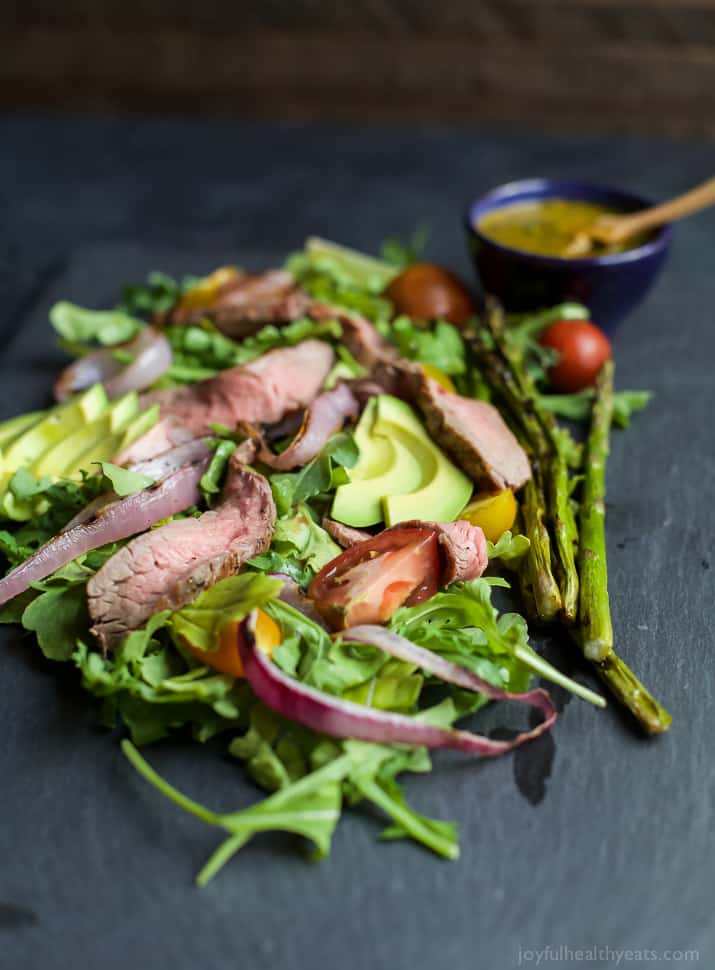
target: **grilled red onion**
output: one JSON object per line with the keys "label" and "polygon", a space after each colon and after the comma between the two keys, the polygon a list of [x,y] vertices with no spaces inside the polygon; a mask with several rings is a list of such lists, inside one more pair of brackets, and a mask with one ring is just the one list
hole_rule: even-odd
{"label": "grilled red onion", "polygon": [[160,481],[186,464],[192,463],[211,456],[212,453],[206,438],[195,438],[162,452],[156,457],[128,465],[129,470],[146,476],[156,481]]}
{"label": "grilled red onion", "polygon": [[[178,470],[183,466],[211,456],[211,450],[204,439],[196,438],[170,449],[154,458],[128,466],[130,470],[152,479],[156,482],[161,481]],[[116,494],[110,491],[99,496],[79,511],[75,517],[62,528],[63,533],[96,517],[103,509],[120,501]]]}
{"label": "grilled red onion", "polygon": [[120,540],[144,531],[158,521],[184,510],[199,500],[199,481],[208,464],[207,458],[182,467],[159,484],[104,506],[94,518],[78,524],[54,537],[29,558],[0,580],[0,605],[25,591],[31,583],[44,579],[78,556],[108,543]]}
{"label": "grilled red onion", "polygon": [[245,676],[255,693],[265,704],[285,717],[312,729],[335,737],[356,739],[380,743],[400,743],[437,748],[450,748],[469,753],[491,756],[500,755],[537,736],[553,724],[556,714],[545,691],[533,690],[527,695],[515,695],[543,711],[546,719],[535,728],[508,741],[497,741],[462,730],[442,728],[427,724],[418,718],[381,711],[335,697],[301,683],[287,676],[258,649],[255,640],[256,610],[241,623],[237,645]]}
{"label": "grilled red onion", "polygon": [[332,390],[320,394],[307,409],[305,416],[296,436],[290,445],[277,456],[262,442],[258,457],[264,464],[281,471],[288,471],[306,464],[318,454],[332,434],[341,428],[346,418],[356,418],[359,410],[358,403],[347,384],[341,383]]}
{"label": "grilled red onion", "polygon": [[[55,385],[54,396],[57,401],[64,401],[73,393],[87,388],[97,383],[102,383],[110,400],[132,390],[142,390],[150,386],[171,366],[172,360],[171,348],[166,337],[153,327],[145,327],[130,341],[117,347],[101,348],[77,359],[62,372]],[[113,356],[116,350],[126,351],[134,357],[128,365],[122,363]]]}
{"label": "grilled red onion", "polygon": [[521,701],[539,709],[544,715],[544,721],[522,738],[525,740],[534,738],[549,728],[556,719],[556,712],[546,691],[540,688],[523,693],[513,693],[494,686],[465,667],[447,660],[436,653],[420,646],[405,638],[378,625],[360,625],[348,629],[341,633],[341,639],[348,641],[374,645],[390,655],[415,665],[449,683],[481,694],[495,700]]}

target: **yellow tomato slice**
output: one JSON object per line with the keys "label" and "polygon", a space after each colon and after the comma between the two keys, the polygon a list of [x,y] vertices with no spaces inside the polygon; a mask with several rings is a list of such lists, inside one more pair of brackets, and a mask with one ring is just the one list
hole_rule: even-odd
{"label": "yellow tomato slice", "polygon": [[429,377],[436,381],[442,388],[450,392],[455,392],[456,388],[449,375],[440,369],[430,364],[422,364],[421,366],[424,373]]}
{"label": "yellow tomato slice", "polygon": [[503,533],[513,527],[517,513],[517,502],[511,489],[506,489],[498,493],[483,493],[477,496],[470,502],[459,516],[460,520],[465,520],[476,526],[481,527],[487,539],[496,543]]}
{"label": "yellow tomato slice", "polygon": [[[239,622],[232,622],[222,625],[219,634],[219,643],[217,649],[210,651],[205,651],[186,643],[187,648],[200,662],[215,669],[221,673],[234,677],[243,677],[243,669],[238,649]],[[270,657],[273,651],[281,643],[281,632],[276,622],[259,608],[256,626],[256,642],[259,649]]]}
{"label": "yellow tomato slice", "polygon": [[216,299],[221,289],[233,282],[239,273],[238,269],[234,267],[220,267],[201,279],[190,289],[183,294],[179,302],[179,309],[186,311],[209,308]]}

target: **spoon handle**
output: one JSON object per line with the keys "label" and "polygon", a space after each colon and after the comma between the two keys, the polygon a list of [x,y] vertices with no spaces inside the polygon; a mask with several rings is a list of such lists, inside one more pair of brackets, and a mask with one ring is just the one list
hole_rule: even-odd
{"label": "spoon handle", "polygon": [[689,191],[666,202],[630,215],[618,218],[619,226],[618,234],[622,239],[644,230],[677,220],[715,204],[715,176]]}

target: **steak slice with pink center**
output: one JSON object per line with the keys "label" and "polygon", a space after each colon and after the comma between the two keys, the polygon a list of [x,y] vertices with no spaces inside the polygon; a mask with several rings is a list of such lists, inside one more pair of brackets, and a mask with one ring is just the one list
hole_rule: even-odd
{"label": "steak slice with pink center", "polygon": [[327,343],[316,340],[307,340],[295,346],[273,350],[242,366],[228,369],[211,378],[191,385],[159,391],[141,397],[142,407],[157,403],[160,407],[160,421],[154,428],[135,442],[115,459],[120,463],[136,462],[154,457],[160,444],[170,447],[180,443],[181,437],[195,437],[209,432],[211,424],[221,424],[233,429],[240,421],[254,424],[275,423],[292,411],[307,407],[319,393],[334,360],[334,353]]}
{"label": "steak slice with pink center", "polygon": [[452,457],[455,461],[479,486],[489,490],[518,489],[531,478],[531,469],[526,453],[495,407],[487,402],[463,397],[445,390],[431,378],[422,378],[416,400],[425,417],[430,434]]}
{"label": "steak slice with pink center", "polygon": [[264,551],[269,545],[276,517],[276,512],[269,485],[265,478],[249,470],[232,457],[219,505],[199,517],[176,520],[137,537],[108,560],[87,584],[89,612],[93,622],[92,631],[99,640],[104,651],[114,649],[128,632],[141,628],[152,615],[165,609],[176,610],[193,601],[198,594],[224,577],[235,574],[248,559]]}

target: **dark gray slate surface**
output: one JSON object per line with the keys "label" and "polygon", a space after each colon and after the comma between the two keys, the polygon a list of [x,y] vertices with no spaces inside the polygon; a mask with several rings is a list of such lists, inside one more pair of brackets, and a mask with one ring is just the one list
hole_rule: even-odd
{"label": "dark gray slate surface", "polygon": [[[713,596],[714,358],[712,245],[715,217],[707,213],[680,228],[673,257],[657,289],[618,338],[616,353],[620,386],[650,386],[657,396],[629,433],[616,435],[609,475],[609,542],[613,612],[620,650],[673,712],[671,735],[643,742],[612,707],[604,714],[571,700],[553,733],[554,747],[534,746],[518,758],[486,764],[439,756],[434,774],[408,780],[409,799],[426,812],[461,822],[462,859],[450,865],[409,844],[378,844],[379,821],[369,815],[350,814],[339,827],[330,859],[313,866],[291,838],[265,839],[246,849],[210,888],[198,893],[190,879],[215,843],[214,834],[163,801],[131,773],[112,738],[94,728],[94,709],[69,671],[43,663],[29,642],[3,632],[0,654],[0,966],[4,970],[170,966],[180,970],[229,967],[462,968],[519,966],[520,947],[631,947],[659,951],[663,966],[689,966],[692,961],[666,959],[666,950],[699,949],[701,967],[715,961],[713,918],[713,660],[710,624]],[[58,296],[98,305],[113,300],[117,283],[159,264],[170,271],[201,270],[226,257],[257,264],[274,261],[311,231],[373,250],[388,233],[407,233],[421,220],[434,227],[430,255],[467,272],[459,219],[462,199],[508,178],[533,174],[576,174],[667,195],[707,175],[712,167],[712,145],[507,134],[298,128],[227,123],[3,120],[0,183],[4,188],[0,266],[4,346],[0,366],[0,416],[43,403],[57,357],[46,324],[47,307]],[[155,748],[151,759],[180,786],[218,808],[245,805],[256,793],[218,753],[170,743]],[[553,762],[542,800],[537,797],[552,754]],[[616,954],[586,965],[617,966]],[[566,952],[561,967],[583,966]]]}

